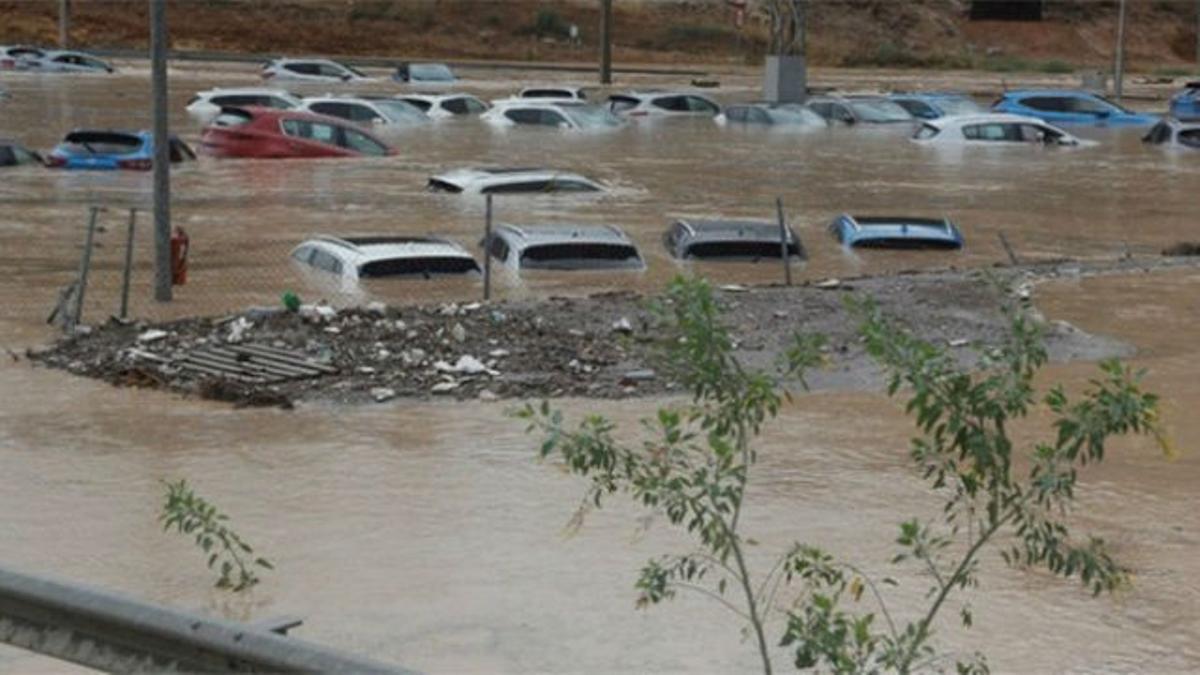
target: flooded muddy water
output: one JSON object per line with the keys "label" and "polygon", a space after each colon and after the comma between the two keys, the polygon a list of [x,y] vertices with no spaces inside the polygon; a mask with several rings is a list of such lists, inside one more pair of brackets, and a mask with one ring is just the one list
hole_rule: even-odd
{"label": "flooded muddy water", "polygon": [[[363,407],[303,406],[296,411],[240,410],[148,391],[122,389],[0,358],[0,503],[3,564],[120,589],[145,598],[240,618],[301,614],[304,638],[432,672],[737,672],[755,668],[753,647],[737,635],[736,621],[706,600],[686,597],[644,613],[633,610],[635,570],[651,555],[687,550],[687,541],[659,523],[641,533],[638,510],[615,501],[571,537],[564,530],[584,486],[535,460],[535,446],[499,404],[390,404]],[[1101,144],[1081,149],[1024,148],[940,153],[912,145],[899,133],[846,129],[799,134],[722,130],[705,121],[637,125],[610,135],[490,130],[468,121],[439,124],[397,137],[401,156],[377,161],[198,162],[174,173],[175,218],[192,237],[191,275],[169,307],[148,302],[149,238],[140,238],[135,313],[163,317],[273,303],[289,288],[310,299],[341,292],[290,267],[288,249],[309,233],[441,233],[473,246],[482,228],[481,201],[424,191],[429,173],[474,164],[551,165],[586,173],[615,187],[599,199],[517,198],[497,200],[498,220],[513,222],[611,222],[626,227],[648,258],[646,273],[616,276],[542,275],[499,283],[501,297],[577,294],[613,288],[653,291],[679,269],[663,252],[659,234],[674,214],[770,217],[778,195],[811,252],[801,274],[812,278],[931,266],[986,266],[1004,257],[995,235],[1003,231],[1022,255],[1103,257],[1154,250],[1194,236],[1200,158],[1141,146],[1136,131],[1083,131]],[[967,653],[980,649],[1003,672],[1185,672],[1200,669],[1200,536],[1196,516],[1200,462],[1190,441],[1199,434],[1200,371],[1195,364],[1200,274],[1176,273],[1057,282],[1036,290],[1042,312],[1136,344],[1182,456],[1166,461],[1147,442],[1120,443],[1083,485],[1081,527],[1103,533],[1135,572],[1134,586],[1115,598],[1094,599],[1071,583],[1005,569],[996,556],[986,557],[983,586],[971,594],[977,625],[967,632],[947,623],[939,643]],[[747,532],[762,542],[752,562],[761,569],[794,539],[818,543],[874,572],[900,577],[899,606],[917,607],[926,580],[886,565],[897,521],[937,511],[904,459],[911,426],[894,404],[871,392],[800,396],[768,433],[746,517]],[[48,337],[44,317],[75,265],[87,204],[108,204],[87,311],[94,321],[114,311],[125,207],[145,204],[150,176],[18,169],[0,175],[0,346],[15,350]],[[14,99],[0,104],[0,133],[47,150],[72,126],[145,127],[145,66],[111,79],[10,77],[2,81]],[[278,565],[261,586],[237,599],[214,591],[200,555],[187,541],[161,534],[155,520],[164,481],[182,476],[232,515],[238,530]],[[947,214],[962,226],[968,245],[962,253],[880,252],[845,254],[824,233],[825,222],[838,212]],[[187,69],[173,78],[173,124],[190,141],[199,131],[181,110],[192,92],[214,85],[252,84],[250,68]],[[479,295],[478,281],[372,283],[366,294],[390,301],[458,300]],[[568,414],[605,413],[632,429],[649,402],[567,401]],[[698,268],[721,284],[771,282],[780,271],[750,264]],[[517,87],[509,74],[469,73],[464,88],[495,97]],[[1048,368],[1045,379],[1080,387],[1095,370],[1090,363]],[[2,670],[54,670],[56,665],[7,650],[0,653]],[[748,95],[748,76],[716,93]],[[1020,429],[1028,439],[1047,420],[1036,416]]]}

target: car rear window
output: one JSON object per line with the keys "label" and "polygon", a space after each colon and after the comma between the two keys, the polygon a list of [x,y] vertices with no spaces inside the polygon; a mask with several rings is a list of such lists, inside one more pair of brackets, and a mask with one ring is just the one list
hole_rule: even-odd
{"label": "car rear window", "polygon": [[1191,147],[1200,148],[1200,129],[1190,129],[1179,132],[1178,137],[1178,142],[1182,145]]}
{"label": "car rear window", "polygon": [[[762,258],[781,258],[781,246],[779,242],[759,241],[734,241],[730,242],[699,242],[687,247],[685,257],[712,259],[747,259],[754,260]],[[788,256],[794,256],[800,255],[795,242],[788,242]]]}
{"label": "car rear window", "polygon": [[459,274],[471,273],[479,271],[478,265],[473,259],[455,256],[399,258],[376,261],[362,265],[359,269],[359,276],[365,278],[374,278],[396,276]]}
{"label": "car rear window", "polygon": [[224,109],[212,121],[212,126],[223,127],[234,127],[244,125],[250,122],[253,118],[248,112],[232,109]]}
{"label": "car rear window", "polygon": [[454,193],[462,193],[462,187],[441,179],[431,178],[427,184],[427,188],[431,191]]}
{"label": "car rear window", "polygon": [[563,243],[532,246],[521,252],[521,268],[572,270],[597,269],[629,269],[642,267],[642,261],[634,246],[623,244],[587,243]]}
{"label": "car rear window", "polygon": [[120,154],[133,152],[141,147],[142,142],[139,137],[128,134],[105,132],[74,132],[67,135],[64,141],[68,152],[76,154]]}

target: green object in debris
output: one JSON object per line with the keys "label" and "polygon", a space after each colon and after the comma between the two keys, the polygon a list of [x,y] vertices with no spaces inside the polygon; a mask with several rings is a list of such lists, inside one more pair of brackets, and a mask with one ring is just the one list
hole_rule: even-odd
{"label": "green object in debris", "polygon": [[301,305],[301,301],[298,295],[291,291],[287,291],[282,296],[282,301],[285,308],[291,312],[297,312]]}

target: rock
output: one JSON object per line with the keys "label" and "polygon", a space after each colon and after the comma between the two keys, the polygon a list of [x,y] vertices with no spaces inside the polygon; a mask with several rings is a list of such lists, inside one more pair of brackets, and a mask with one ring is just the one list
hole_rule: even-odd
{"label": "rock", "polygon": [[637,383],[650,381],[656,379],[656,374],[654,370],[648,369],[630,371],[623,374],[619,383],[624,387],[634,387]]}
{"label": "rock", "polygon": [[254,320],[260,320],[265,319],[281,312],[279,309],[274,307],[254,306],[246,309],[243,315],[249,319]]}
{"label": "rock", "polygon": [[376,373],[376,369],[372,367],[368,366],[360,366],[356,368],[356,372],[363,374],[372,374]]}
{"label": "rock", "polygon": [[459,382],[455,381],[443,381],[431,386],[430,391],[435,394],[444,394],[452,392],[460,386]]}
{"label": "rock", "polygon": [[474,311],[480,308],[482,304],[478,302],[473,302],[460,307],[460,312],[464,314]]}
{"label": "rock", "polygon": [[458,305],[455,303],[450,303],[442,306],[439,310],[439,314],[446,316],[454,316],[458,314]]}
{"label": "rock", "polygon": [[439,361],[434,364],[434,368],[440,372],[473,375],[484,373],[495,376],[499,374],[497,371],[490,369],[484,364],[476,358],[470,355],[462,355],[454,365],[451,365],[445,361]]}
{"label": "rock", "polygon": [[841,286],[841,280],[834,278],[830,278],[814,283],[813,286],[820,289],[835,289]]}
{"label": "rock", "polygon": [[387,306],[385,303],[378,301],[372,301],[366,305],[367,312],[380,316],[384,316],[387,310]]}
{"label": "rock", "polygon": [[456,322],[451,329],[451,333],[455,340],[460,343],[464,342],[466,340],[467,334],[466,330],[462,324]]}
{"label": "rock", "polygon": [[489,356],[497,359],[506,357],[510,355],[509,351],[505,349],[496,349],[489,352]]}
{"label": "rock", "polygon": [[330,334],[340,334],[341,330],[338,326],[326,326],[323,331]]}
{"label": "rock", "polygon": [[74,327],[73,334],[77,336],[85,336],[90,335],[93,331],[92,327],[88,325],[81,324]]}
{"label": "rock", "polygon": [[396,320],[394,323],[395,330],[399,332],[403,332],[407,330],[408,326],[403,320]]}
{"label": "rock", "polygon": [[329,321],[336,317],[337,312],[331,307],[327,305],[301,305],[298,311],[301,317],[314,323],[320,323]]}
{"label": "rock", "polygon": [[160,329],[150,329],[138,335],[136,340],[140,343],[148,343],[157,341],[167,337],[168,332]]}
{"label": "rock", "polygon": [[612,324],[612,331],[619,334],[630,335],[634,332],[633,326],[629,319],[625,317],[622,317]]}
{"label": "rock", "polygon": [[957,348],[967,346],[970,342],[969,340],[960,338],[958,339],[952,339],[948,341],[948,345],[952,348]]}
{"label": "rock", "polygon": [[371,388],[370,393],[373,399],[377,402],[383,402],[395,398],[397,394],[394,389],[386,387]]}
{"label": "rock", "polygon": [[719,286],[719,290],[732,293],[742,293],[749,292],[750,289],[746,286],[738,284],[728,284],[726,285]]}
{"label": "rock", "polygon": [[587,334],[583,331],[578,329],[573,328],[568,330],[568,334],[574,337],[583,337]]}
{"label": "rock", "polygon": [[778,310],[773,313],[774,318],[780,318],[780,319],[788,317],[788,311]]}
{"label": "rock", "polygon": [[499,396],[495,393],[486,389],[482,389],[478,394],[479,400],[484,401],[495,401],[499,399]]}

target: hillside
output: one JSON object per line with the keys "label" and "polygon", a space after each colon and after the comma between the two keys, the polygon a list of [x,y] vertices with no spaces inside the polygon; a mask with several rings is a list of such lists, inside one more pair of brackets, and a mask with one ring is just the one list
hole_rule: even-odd
{"label": "hillside", "polygon": [[[599,17],[598,0],[323,0],[174,0],[168,4],[173,48],[262,53],[309,53],[437,58],[579,61],[594,59]],[[1110,62],[1115,32],[1115,3],[1089,0],[1048,0],[1045,21],[1036,23],[972,22],[967,19],[968,0],[814,0],[811,11],[810,57],[815,65],[911,66],[994,69],[1104,67]],[[765,24],[753,13],[739,31],[725,2],[704,0],[615,0],[615,59],[628,62],[758,62],[764,51]],[[1133,68],[1181,70],[1194,64],[1196,27],[1194,0],[1132,1],[1128,41]],[[72,26],[72,40],[80,47],[144,47],[148,42],[146,2],[76,2]],[[0,43],[54,43],[57,39],[57,0],[0,0]],[[579,26],[581,44],[572,46],[566,36],[571,23]]]}

